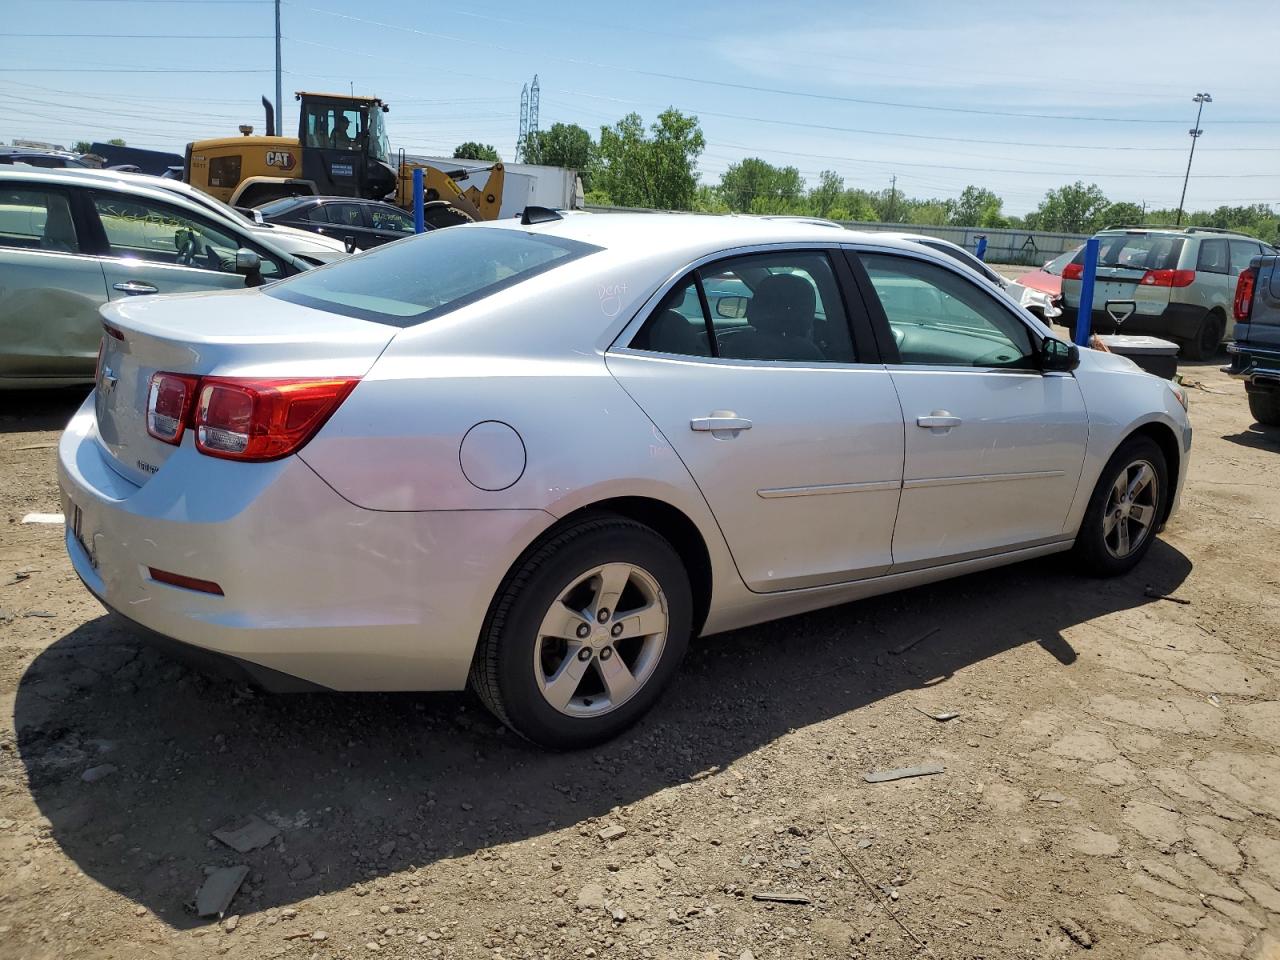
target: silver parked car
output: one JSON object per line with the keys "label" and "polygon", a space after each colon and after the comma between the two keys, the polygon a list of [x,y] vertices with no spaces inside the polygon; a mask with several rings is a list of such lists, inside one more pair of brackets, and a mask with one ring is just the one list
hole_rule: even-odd
{"label": "silver parked car", "polygon": [[[1196,361],[1213,357],[1223,341],[1231,339],[1234,328],[1232,303],[1239,274],[1257,256],[1276,252],[1273,248],[1252,237],[1207,227],[1139,227],[1102,230],[1092,308],[1092,330],[1099,333],[1148,334],[1178,342],[1182,357]],[[1084,254],[1083,247],[1062,271],[1063,313],[1060,322],[1074,330],[1080,304]]]}
{"label": "silver parked car", "polygon": [[529,217],[525,219],[455,227],[408,239],[258,290],[110,305],[97,389],[69,424],[58,450],[68,550],[76,572],[103,603],[156,634],[217,655],[271,684],[297,681],[339,690],[476,690],[499,718],[532,741],[557,747],[583,745],[614,735],[652,707],[694,637],[1069,549],[1088,573],[1114,576],[1139,562],[1175,505],[1187,471],[1191,434],[1182,391],[1113,354],[1077,350],[964,266],[913,243],[796,222],[657,214]]}
{"label": "silver parked car", "polygon": [[0,388],[47,387],[92,383],[102,331],[98,308],[110,301],[145,295],[246,287],[291,275],[312,266],[247,227],[159,186],[161,180],[93,171],[25,169],[0,167]]}

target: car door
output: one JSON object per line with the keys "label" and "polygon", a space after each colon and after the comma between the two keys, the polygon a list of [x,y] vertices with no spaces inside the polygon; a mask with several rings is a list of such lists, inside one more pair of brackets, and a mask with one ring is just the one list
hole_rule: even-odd
{"label": "car door", "polygon": [[92,381],[102,328],[97,308],[107,300],[106,283],[100,262],[82,248],[82,226],[74,215],[77,199],[73,191],[30,181],[0,182],[0,381],[15,382],[38,379]]}
{"label": "car door", "polygon": [[372,243],[381,244],[412,235],[414,231],[413,218],[403,211],[388,204],[371,204],[366,207],[374,235]]}
{"label": "car door", "polygon": [[230,228],[180,207],[143,196],[103,190],[90,190],[88,208],[98,235],[102,266],[111,299],[139,295],[244,288],[247,278],[235,270],[236,251],[243,246],[260,254],[264,282],[281,277],[284,268],[279,260]]}
{"label": "car door", "polygon": [[766,592],[840,582],[879,575],[890,567],[892,535],[903,465],[903,422],[896,395],[860,310],[855,312],[853,330],[839,277],[848,272],[837,251],[800,249],[774,249],[700,264],[664,292],[638,329],[633,325],[606,358],[610,370],[679,454],[715,515],[742,578],[751,591]]}
{"label": "car door", "polygon": [[340,201],[326,203],[324,207],[331,226],[326,228],[326,232],[346,242],[351,249],[366,249],[376,244],[374,235],[368,224],[363,204],[355,202]]}
{"label": "car door", "polygon": [[1081,473],[1089,427],[1080,387],[1071,373],[1040,373],[1035,359],[1042,334],[983,285],[950,266],[905,253],[861,249],[850,257],[874,323],[899,356],[887,366],[902,406],[906,432],[903,489],[893,537],[894,572],[1062,539],[1065,520]]}

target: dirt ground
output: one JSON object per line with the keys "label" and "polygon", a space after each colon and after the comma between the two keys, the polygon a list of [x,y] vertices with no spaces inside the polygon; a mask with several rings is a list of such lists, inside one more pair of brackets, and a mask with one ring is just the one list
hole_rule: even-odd
{"label": "dirt ground", "polygon": [[[1180,513],[1138,570],[1120,581],[1079,580],[1058,560],[1034,562],[699,641],[666,699],[635,731],[591,753],[541,753],[503,732],[470,695],[265,695],[190,671],[149,650],[113,623],[76,580],[64,555],[61,527],[20,523],[29,511],[57,512],[54,441],[78,396],[0,397],[0,958],[122,957],[709,958],[1051,958],[1083,954],[1116,959],[1280,957],[1280,437],[1251,424],[1241,387],[1208,364],[1187,367],[1197,440]],[[199,920],[187,907],[210,871],[243,864],[249,871],[224,920]],[[211,835],[255,816],[271,826],[267,845],[240,854]],[[946,767],[935,776],[870,785],[865,772],[929,763]],[[907,651],[893,650],[938,628]]]}

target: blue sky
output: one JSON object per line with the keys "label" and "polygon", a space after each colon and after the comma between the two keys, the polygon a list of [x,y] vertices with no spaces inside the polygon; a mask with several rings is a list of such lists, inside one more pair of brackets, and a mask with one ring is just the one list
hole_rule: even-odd
{"label": "blue sky", "polygon": [[[296,128],[293,90],[355,90],[387,99],[392,146],[423,153],[447,153],[464,139],[493,143],[507,160],[515,152],[521,84],[540,75],[541,126],[574,121],[593,131],[634,109],[648,121],[669,104],[699,116],[708,146],[699,166],[703,182],[714,182],[730,162],[752,155],[797,167],[811,184],[822,169],[836,169],[849,185],[880,190],[896,174],[898,189],[915,196],[955,197],[970,182],[995,190],[1016,215],[1034,208],[1047,189],[1078,179],[1099,183],[1111,199],[1176,207],[1195,113],[1194,92],[1210,91],[1186,204],[1192,208],[1252,202],[1280,204],[1280,103],[1274,91],[1280,21],[1251,2],[960,2],[917,0],[780,5],[741,2],[609,4],[556,0],[451,5],[407,0],[289,0],[282,5],[285,130]],[[0,40],[0,140],[22,137],[60,142],[122,136],[132,145],[179,150],[190,139],[231,133],[244,121],[261,128],[260,94],[274,95],[273,0],[5,0]]]}

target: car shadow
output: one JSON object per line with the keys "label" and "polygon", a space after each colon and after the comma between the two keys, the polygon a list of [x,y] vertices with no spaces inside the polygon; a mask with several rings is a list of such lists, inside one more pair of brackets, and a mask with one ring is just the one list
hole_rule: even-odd
{"label": "car shadow", "polygon": [[[1052,656],[1044,665],[1067,681],[1077,657],[1065,635],[1072,626],[1154,601],[1143,593],[1173,594],[1192,569],[1188,558],[1159,540],[1141,566],[1127,577],[1106,581],[1080,579],[1055,557],[1013,566],[699,640],[663,702],[630,732],[593,750],[559,754],[534,748],[499,727],[469,694],[262,694],[193,672],[139,642],[120,621],[106,617],[81,625],[40,654],[21,678],[14,708],[17,743],[33,797],[63,852],[87,875],[181,929],[201,922],[183,908],[209,867],[245,863],[253,870],[233,909],[245,914],[294,903],[318,893],[358,886],[391,873],[565,828],[687,782],[700,771],[726,766],[787,733],[840,716],[858,723],[858,710],[896,694],[944,683],[960,670],[1023,645],[1037,643]],[[212,839],[211,831],[254,814],[282,828],[279,841],[242,856]],[[898,656],[891,650],[940,626],[939,630]]]}
{"label": "car shadow", "polygon": [[1240,433],[1223,435],[1223,439],[1239,445],[1256,449],[1275,451],[1280,450],[1280,428],[1270,427],[1259,423],[1255,423]]}
{"label": "car shadow", "polygon": [[86,386],[73,388],[26,390],[11,390],[3,392],[4,403],[0,410],[0,434],[55,430],[61,430],[84,401],[91,388]]}

